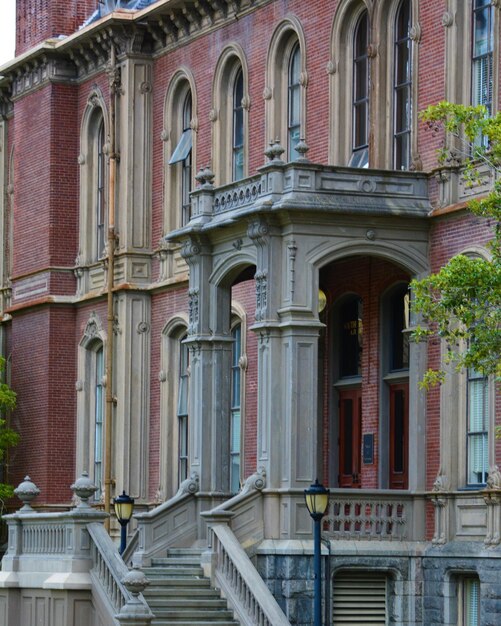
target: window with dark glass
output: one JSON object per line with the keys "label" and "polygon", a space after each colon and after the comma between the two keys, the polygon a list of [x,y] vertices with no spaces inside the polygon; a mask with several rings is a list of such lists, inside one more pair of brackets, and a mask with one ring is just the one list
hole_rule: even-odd
{"label": "window with dark glass", "polygon": [[105,139],[104,120],[101,118],[98,129],[97,136],[97,149],[96,194],[96,230],[97,258],[101,258],[104,254],[106,239],[106,227],[105,223],[106,219],[105,210],[105,156],[104,151]]}
{"label": "window with dark glass", "polygon": [[353,52],[353,100],[352,104],[353,120],[352,156],[350,160],[350,166],[357,167],[368,167],[368,161],[369,104],[369,60],[368,56],[369,30],[368,14],[365,10],[359,19],[355,30]]}
{"label": "window with dark glass", "polygon": [[488,457],[489,409],[488,378],[469,368],[468,372],[467,393],[468,408],[467,413],[467,484],[486,484],[489,467]]}
{"label": "window with dark glass", "polygon": [[178,389],[178,404],[177,408],[178,428],[178,479],[180,483],[188,477],[188,402],[189,366],[189,350],[187,345],[183,341],[186,337],[180,340],[179,349],[179,366]]}
{"label": "window with dark glass", "polygon": [[233,180],[237,181],[243,178],[244,172],[244,113],[242,104],[243,96],[243,71],[239,69],[234,81],[233,94],[233,134],[232,161],[233,165],[232,170]]}
{"label": "window with dark glass", "polygon": [[340,377],[361,376],[362,338],[362,300],[357,296],[350,296],[341,304],[340,311],[340,362],[339,367]]}
{"label": "window with dark glass", "polygon": [[103,471],[103,454],[104,432],[104,390],[103,386],[104,366],[104,353],[102,345],[94,352],[94,414],[95,418],[94,427],[94,482],[98,489],[96,493],[96,500],[100,497],[102,489]]}
{"label": "window with dark glass", "polygon": [[178,142],[169,161],[169,165],[182,163],[181,180],[182,223],[187,224],[190,219],[191,207],[190,194],[192,190],[192,131],[191,127],[192,111],[192,101],[191,92],[188,92],[183,103],[182,118],[182,131]]}
{"label": "window with dark glass", "polygon": [[234,493],[238,492],[240,487],[241,447],[241,376],[240,361],[242,345],[241,338],[241,324],[237,324],[232,330],[233,343],[232,350],[231,383],[231,408],[230,431],[230,490]]}
{"label": "window with dark glass", "polygon": [[473,26],[472,69],[472,105],[484,105],[487,109],[489,116],[492,112],[493,64],[494,32],[493,25],[493,14],[494,8],[490,0],[474,0],[473,5]]}
{"label": "window with dark glass", "polygon": [[300,69],[301,65],[301,53],[299,43],[295,43],[290,56],[288,71],[288,160],[291,161],[295,159],[299,156],[295,149],[300,139],[301,103]]}
{"label": "window with dark glass", "polygon": [[393,141],[394,165],[395,169],[408,170],[411,162],[411,144],[412,100],[411,96],[412,82],[412,61],[411,57],[412,43],[410,36],[411,20],[411,0],[402,0],[397,11],[395,26],[394,53],[394,69],[393,94],[394,104]]}
{"label": "window with dark glass", "polygon": [[409,368],[409,335],[406,331],[409,325],[409,293],[407,285],[403,285],[395,290],[391,296],[390,301],[390,360],[390,371],[405,370]]}

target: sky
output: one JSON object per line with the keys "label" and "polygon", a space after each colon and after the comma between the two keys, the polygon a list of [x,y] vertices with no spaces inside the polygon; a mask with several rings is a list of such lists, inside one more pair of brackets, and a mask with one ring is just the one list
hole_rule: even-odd
{"label": "sky", "polygon": [[3,65],[14,57],[15,41],[15,4],[16,0],[0,0],[0,66]]}

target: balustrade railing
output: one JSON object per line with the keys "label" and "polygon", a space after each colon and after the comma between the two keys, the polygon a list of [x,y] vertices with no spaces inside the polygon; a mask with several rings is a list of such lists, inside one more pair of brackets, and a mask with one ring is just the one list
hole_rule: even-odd
{"label": "balustrade railing", "polygon": [[323,535],[334,539],[401,540],[408,538],[408,528],[413,509],[413,500],[408,496],[380,496],[376,491],[369,495],[358,497],[352,495],[348,498],[336,496],[331,497],[331,502],[327,516],[323,520]]}
{"label": "balustrade railing", "polygon": [[250,205],[256,201],[261,194],[262,190],[261,179],[259,175],[239,183],[234,183],[230,186],[221,188],[214,195],[213,210],[216,214]]}
{"label": "balustrade railing", "polygon": [[217,524],[211,527],[212,550],[215,557],[215,582],[222,590],[243,626],[290,626],[289,622],[278,604],[230,528],[224,524]]}

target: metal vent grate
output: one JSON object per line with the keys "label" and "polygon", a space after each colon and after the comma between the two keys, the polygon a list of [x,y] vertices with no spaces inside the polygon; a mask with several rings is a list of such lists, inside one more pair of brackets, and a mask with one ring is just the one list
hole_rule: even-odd
{"label": "metal vent grate", "polygon": [[375,624],[387,624],[386,598],[387,594],[387,578],[385,574],[379,573],[372,573],[342,572],[334,578],[332,595],[333,601],[333,626],[367,626]]}

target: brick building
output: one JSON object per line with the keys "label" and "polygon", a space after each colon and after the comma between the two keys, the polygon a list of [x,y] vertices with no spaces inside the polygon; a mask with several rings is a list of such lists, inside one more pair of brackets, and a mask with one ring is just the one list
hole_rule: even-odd
{"label": "brick building", "polygon": [[[37,518],[51,526],[58,505],[71,506],[70,482],[88,471],[102,503],[124,490],[135,498],[139,532],[131,543],[130,558],[143,567],[170,548],[224,545],[222,528],[248,550],[253,565],[292,624],[311,624],[311,524],[302,493],[317,477],[331,489],[331,504],[322,528],[331,550],[325,607],[335,624],[344,624],[364,610],[367,623],[492,625],[501,623],[500,536],[501,442],[494,437],[501,413],[494,383],[471,372],[451,372],[443,387],[424,393],[417,384],[427,368],[439,365],[440,345],[410,342],[409,281],[437,269],[456,253],[486,256],[491,227],[465,210],[467,200],[488,190],[491,178],[471,190],[464,185],[459,164],[438,167],[436,151],[445,138],[427,131],[417,113],[441,99],[485,105],[495,113],[500,103],[499,3],[486,0],[128,0],[17,0],[17,57],[1,69],[0,172],[0,345],[19,404],[11,419],[22,440],[8,461],[9,480],[17,485],[27,473],[40,489]],[[89,579],[75,600],[76,583],[52,586],[33,562],[23,573],[23,547],[9,544],[0,591],[0,624],[14,625],[13,610],[25,616],[23,624],[71,624],[70,617],[47,618],[57,597],[71,616],[78,599],[86,605],[82,624],[106,624],[107,608],[99,577]],[[218,579],[242,623],[239,595]],[[109,457],[104,434],[111,432]]]}

